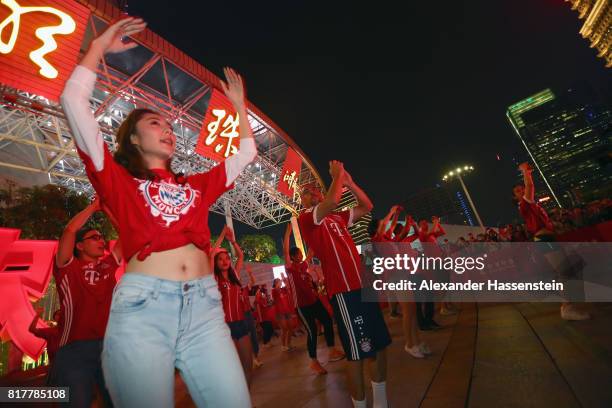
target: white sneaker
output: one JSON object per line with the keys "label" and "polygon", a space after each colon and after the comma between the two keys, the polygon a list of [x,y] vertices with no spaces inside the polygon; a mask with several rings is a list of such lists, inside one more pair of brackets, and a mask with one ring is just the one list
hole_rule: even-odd
{"label": "white sneaker", "polygon": [[407,347],[409,346],[405,345],[404,350],[412,356],[412,357],[417,358],[424,358],[425,356],[420,349],[419,346],[416,345],[412,347]]}
{"label": "white sneaker", "polygon": [[422,343],[418,346],[420,352],[425,355],[431,355],[432,353],[431,349],[430,349],[426,343]]}
{"label": "white sneaker", "polygon": [[573,321],[577,321],[586,320],[590,319],[590,315],[588,313],[577,310],[576,308],[570,305],[562,305],[560,313],[563,320]]}

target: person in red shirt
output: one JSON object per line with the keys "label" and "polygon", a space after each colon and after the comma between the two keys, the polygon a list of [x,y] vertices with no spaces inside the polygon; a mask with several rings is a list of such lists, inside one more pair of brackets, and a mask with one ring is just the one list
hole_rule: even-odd
{"label": "person in red shirt", "polygon": [[226,238],[235,250],[237,260],[233,268],[231,258],[226,248],[217,248],[214,258],[214,273],[221,293],[225,319],[230,329],[231,335],[239,355],[248,385],[250,386],[253,361],[252,345],[245,316],[244,293],[238,274],[243,265],[244,256],[243,252],[235,239],[233,231],[227,225],[220,236]]}
{"label": "person in red shirt", "polygon": [[224,92],[239,118],[239,151],[207,172],[186,176],[174,173],[171,166],[177,143],[172,126],[166,117],[151,109],[133,109],[117,130],[115,155],[109,152],[90,104],[99,63],[105,54],[120,53],[139,45],[123,40],[144,30],[146,25],[141,19],[128,17],[108,26],[104,32],[92,40],[88,50],[66,83],[60,101],[71,130],[75,146],[94,189],[118,221],[118,229],[127,263],[126,270],[114,293],[102,356],[105,380],[116,406],[171,406],[174,402],[174,372],[177,367],[196,405],[244,407],[252,406],[242,367],[228,328],[224,320],[220,294],[210,266],[210,231],[208,225],[208,209],[225,192],[231,189],[234,181],[258,153],[249,123],[242,78],[230,68],[224,69],[226,81],[214,81]]}
{"label": "person in red shirt", "polygon": [[53,362],[59,346],[60,335],[59,324],[61,317],[61,309],[57,309],[54,313],[52,322],[47,322],[47,327],[41,328],[37,327],[40,319],[40,315],[36,314],[29,327],[29,331],[36,336],[45,340],[49,366],[46,384],[48,386],[53,386],[55,382],[53,374]]}
{"label": "person in red shirt", "polygon": [[295,350],[291,345],[291,339],[293,332],[291,325],[291,320],[294,308],[290,293],[286,285],[282,287],[283,280],[277,278],[273,280],[272,296],[276,309],[276,320],[281,330],[281,351],[289,352]]}
{"label": "person in red shirt", "polygon": [[[525,223],[525,227],[532,237],[533,241],[540,242],[539,249],[543,249],[544,255],[548,262],[561,280],[575,279],[575,276],[571,276],[572,272],[563,265],[568,264],[567,257],[562,248],[557,248],[552,244],[556,239],[554,232],[553,226],[546,212],[535,200],[535,190],[532,175],[533,170],[527,162],[519,164],[519,170],[522,172],[524,184],[518,184],[513,187],[513,198],[517,202],[519,211]],[[567,301],[561,304],[560,309],[561,318],[565,320],[585,320],[590,318],[589,314],[579,310],[571,302]],[[567,285],[569,290],[576,289],[571,285]],[[583,288],[575,288],[579,291],[583,291]],[[578,292],[576,297],[582,296]]]}
{"label": "person in red shirt", "polygon": [[266,349],[272,346],[270,341],[274,333],[273,323],[276,313],[273,301],[267,290],[266,284],[262,284],[257,289],[255,302],[256,308],[256,318],[263,330],[263,345]]}
{"label": "person in red shirt", "polygon": [[[347,229],[354,222],[372,210],[373,205],[367,195],[355,183],[339,161],[331,161],[330,166],[331,184],[325,198],[314,184],[304,186],[301,192],[301,200],[305,210],[300,215],[298,220],[304,241],[317,255],[321,262],[327,290],[331,300],[340,336],[348,361],[350,391],[355,407],[366,407],[364,376],[364,359],[373,361],[371,375],[375,407],[387,407],[386,390],[386,347],[392,342],[379,306],[377,302],[362,302],[361,261],[356,247]],[[339,204],[343,186],[347,187],[357,199],[358,205],[348,210],[337,212],[333,212]]]}
{"label": "person in red shirt", "polygon": [[302,252],[299,248],[295,247],[290,248],[290,237],[292,228],[291,221],[286,227],[283,243],[283,249],[286,262],[286,282],[291,291],[294,302],[293,306],[306,330],[307,334],[307,347],[309,356],[311,360],[309,368],[319,375],[328,373],[321,365],[317,358],[317,343],[318,331],[316,322],[318,321],[323,325],[325,338],[328,348],[328,362],[339,361],[345,357],[344,353],[335,348],[335,341],[332,321],[324,306],[318,298],[318,294],[315,290],[312,277],[308,271],[308,266],[313,256],[312,250],[304,260]]}
{"label": "person in red shirt", "polygon": [[[418,228],[411,215],[406,214],[405,224],[399,234],[395,237],[391,237],[384,233],[385,220],[383,220],[383,224],[379,224],[377,229],[372,229],[369,231],[371,236],[372,246],[376,256],[389,257],[393,257],[399,253],[406,253],[413,258],[419,254],[408,245],[418,238],[418,234],[407,235],[413,227],[416,232]],[[408,291],[396,292],[392,291],[397,299],[402,311],[402,325],[405,341],[404,350],[414,358],[425,358],[425,356],[432,354],[428,345],[420,339],[417,321],[417,305],[415,301],[414,294]],[[402,279],[410,278],[415,279],[414,277],[401,272],[387,270],[385,274],[385,281],[390,282],[396,282]],[[394,212],[398,213],[402,211],[402,206],[393,206],[390,212]]]}
{"label": "person in red shirt", "polygon": [[263,364],[259,359],[259,346],[257,334],[256,321],[253,312],[253,308],[250,299],[253,287],[255,287],[255,279],[250,264],[245,264],[245,268],[250,282],[242,288],[242,296],[244,308],[245,318],[249,332],[253,353],[253,368],[260,368]]}
{"label": "person in red shirt", "polygon": [[71,387],[71,402],[76,406],[89,406],[93,400],[94,384],[98,386],[104,401],[110,405],[110,399],[102,373],[101,354],[113,293],[116,284],[115,273],[121,262],[121,242],[115,244],[113,252],[105,256],[105,240],[101,233],[94,229],[85,225],[92,215],[103,208],[100,198],[95,198],[90,205],[73,217],[64,230],[60,238],[53,271],[60,302],[60,309],[62,317],[53,368],[53,380],[55,385]]}

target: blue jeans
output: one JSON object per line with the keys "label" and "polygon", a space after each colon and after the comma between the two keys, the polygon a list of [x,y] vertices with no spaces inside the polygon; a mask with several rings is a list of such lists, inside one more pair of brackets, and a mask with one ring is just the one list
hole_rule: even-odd
{"label": "blue jeans", "polygon": [[174,376],[175,366],[179,371],[197,407],[251,407],[250,398],[241,364],[225,320],[217,284],[212,275],[191,281],[171,281],[134,273],[126,273],[115,289],[102,354],[102,365],[106,384],[115,406],[132,408],[147,407],[174,407]]}

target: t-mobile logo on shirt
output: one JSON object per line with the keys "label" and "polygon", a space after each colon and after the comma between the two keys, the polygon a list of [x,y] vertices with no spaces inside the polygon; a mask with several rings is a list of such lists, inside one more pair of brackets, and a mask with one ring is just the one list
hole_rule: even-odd
{"label": "t-mobile logo on shirt", "polygon": [[90,285],[96,285],[100,278],[100,275],[98,271],[89,269],[84,271],[85,279],[89,284]]}

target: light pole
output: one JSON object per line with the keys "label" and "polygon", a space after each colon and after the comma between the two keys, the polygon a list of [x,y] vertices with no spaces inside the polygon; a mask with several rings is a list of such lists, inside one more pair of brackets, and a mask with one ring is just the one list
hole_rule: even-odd
{"label": "light pole", "polygon": [[474,170],[473,166],[462,166],[464,167],[459,167],[454,170],[449,172],[443,176],[443,181],[448,181],[454,177],[458,178],[473,211],[481,228],[485,231],[485,227],[475,206],[461,175]]}

